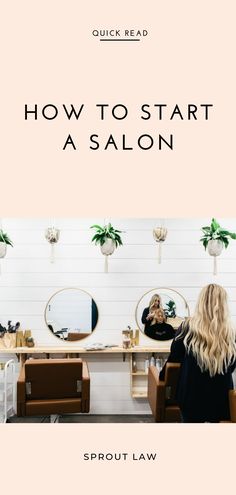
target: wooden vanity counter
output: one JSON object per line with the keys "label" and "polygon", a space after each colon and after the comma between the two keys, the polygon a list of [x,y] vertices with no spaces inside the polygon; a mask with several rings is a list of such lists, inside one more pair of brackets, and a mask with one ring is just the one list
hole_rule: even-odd
{"label": "wooden vanity counter", "polygon": [[168,341],[162,344],[164,345],[146,346],[136,346],[129,349],[125,349],[122,347],[117,346],[111,347],[107,347],[104,349],[88,350],[83,347],[75,345],[71,346],[70,345],[62,346],[39,346],[30,348],[28,347],[20,347],[8,348],[0,349],[0,354],[16,354],[23,358],[28,355],[45,353],[46,354],[65,354],[69,356],[71,354],[108,354],[125,354],[140,353],[168,353],[170,350],[171,341]]}

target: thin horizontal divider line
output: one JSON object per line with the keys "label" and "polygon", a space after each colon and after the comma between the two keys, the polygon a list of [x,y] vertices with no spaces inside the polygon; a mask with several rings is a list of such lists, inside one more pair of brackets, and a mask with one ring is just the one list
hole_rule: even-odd
{"label": "thin horizontal divider line", "polygon": [[[92,246],[94,250],[95,249],[97,248],[88,240],[87,242],[82,242],[72,241],[68,242],[60,241],[58,245],[63,246],[71,246],[82,247],[86,246],[87,247]],[[43,242],[36,242],[38,241],[32,242],[25,242],[15,241],[14,246],[15,247],[29,246],[48,247],[48,245]],[[164,245],[166,246],[170,246],[191,247],[195,246],[201,247],[196,240],[196,242],[189,243],[179,242],[173,242],[165,241]],[[134,247],[141,246],[156,246],[156,242],[155,241],[151,241],[149,242],[143,243],[125,242],[124,247],[129,246],[136,246]]]}
{"label": "thin horizontal divider line", "polygon": [[[48,300],[37,300],[21,299],[19,300],[1,299],[1,304],[4,303],[4,304],[9,303],[16,303],[18,304],[23,303],[27,303],[28,305],[33,304],[42,304],[46,305],[48,302]],[[101,304],[105,304],[116,303],[117,305],[122,304],[124,303],[137,305],[139,301],[136,299],[132,300],[126,299],[128,300],[122,300],[114,299],[112,300],[108,299],[104,300],[100,300],[96,298],[96,303]],[[187,303],[196,303],[197,301],[197,297],[194,299],[188,299]],[[229,304],[236,304],[236,300],[232,299],[228,299]]]}
{"label": "thin horizontal divider line", "polygon": [[[31,228],[25,228],[21,229],[16,227],[12,228],[10,226],[8,230],[11,230],[11,234],[12,234],[20,232],[36,232],[42,234],[42,229],[44,229],[44,227],[42,228],[38,228],[40,227],[29,229]],[[195,229],[191,228],[187,229],[181,228],[182,229],[174,228],[169,228],[168,231],[168,235],[173,232],[195,233],[198,232],[200,236],[202,235],[201,231],[199,229]],[[132,232],[152,232],[154,226],[149,228],[142,228],[144,227],[137,229],[138,228],[121,227],[123,226],[119,227],[122,228],[127,229],[122,233],[126,234]],[[61,230],[61,231],[65,232],[82,233],[88,233],[91,235],[92,232],[88,232],[90,227],[81,229],[63,227],[62,225]]]}
{"label": "thin horizontal divider line", "polygon": [[[76,239],[64,242],[63,240],[59,241],[58,245],[63,246],[85,246],[87,247],[92,246],[93,249],[97,249],[96,248],[89,239],[87,240]],[[136,242],[131,240],[125,239],[123,246],[156,246],[156,241],[152,241],[152,239],[147,240],[149,241],[143,242],[138,241]],[[175,242],[168,240],[164,241],[164,245],[173,246],[179,246],[184,247],[197,246],[202,249],[202,246],[197,242],[199,241],[188,243],[183,241],[179,242]],[[48,244],[42,243],[41,240],[37,242],[37,239],[33,242],[18,241],[14,240],[14,247],[25,246],[29,246],[48,247]],[[140,238],[141,232],[139,236]]]}
{"label": "thin horizontal divider line", "polygon": [[[125,234],[129,232],[141,232],[139,231],[150,232],[155,226],[157,222],[154,221],[152,226],[146,226],[142,224],[140,228],[133,226],[125,225],[125,223],[119,225],[119,229],[120,228],[126,229]],[[22,229],[17,226],[11,227],[10,225],[6,226],[13,232],[21,232],[23,231],[38,232],[42,233],[42,229],[46,228],[46,226],[36,226],[32,228],[28,226],[23,227]],[[86,227],[81,228],[77,227],[64,226],[64,228],[62,224],[61,230],[64,232],[86,232],[92,234],[92,231],[90,231],[90,224]],[[202,236],[201,228],[195,228],[191,227],[187,228],[169,227],[167,232],[198,232]]]}
{"label": "thin horizontal divider line", "polygon": [[[115,289],[119,288],[123,290],[131,288],[138,289],[138,290],[143,288],[147,290],[153,290],[153,288],[170,288],[174,289],[175,288],[180,290],[181,289],[197,289],[202,288],[202,284],[196,285],[181,285],[181,287],[178,285],[173,285],[170,287],[163,287],[163,285],[158,285],[160,286],[155,285],[155,287],[151,286],[147,286],[146,284],[144,285],[123,285],[109,286],[109,290],[111,289]],[[3,288],[24,288],[22,289],[29,288],[33,288],[40,289],[44,288],[47,289],[54,288],[58,288],[58,285],[49,285],[51,286],[45,285],[38,285],[32,284],[34,285],[13,285],[15,286],[9,285],[0,285],[0,289]],[[84,285],[78,288],[83,289],[90,289],[94,288],[103,290],[107,288],[103,286],[90,286],[92,285],[86,286]],[[225,284],[224,288],[227,289],[231,290],[232,289],[236,289],[236,285],[232,285],[226,286]],[[77,288],[79,287],[72,285],[74,286],[68,287],[71,288]]]}
{"label": "thin horizontal divider line", "polygon": [[125,39],[121,38],[103,38],[105,39],[100,39],[100,41],[140,41],[140,39],[124,38]]}
{"label": "thin horizontal divider line", "polygon": [[[68,256],[55,256],[55,261],[78,261],[82,260],[95,261],[99,261],[104,260],[99,253],[97,257],[88,257],[83,256],[79,257],[78,255],[77,257],[66,255]],[[128,261],[126,262],[135,261],[156,261],[158,256],[152,257],[120,257],[116,255],[114,256],[111,260],[112,262],[117,261]],[[202,256],[203,257],[165,257],[163,254],[162,258],[163,262],[166,261],[209,261],[210,258]],[[38,256],[32,257],[16,257],[10,256],[7,261],[10,265],[10,260],[13,261],[44,261],[49,262],[49,256],[45,255],[44,257],[36,257]],[[222,261],[235,262],[236,258],[225,257],[221,257],[220,260]]]}
{"label": "thin horizontal divider line", "polygon": [[[165,276],[168,275],[177,275],[186,276],[199,274],[200,275],[212,274],[212,270],[198,271],[148,271],[113,271],[112,269],[108,272],[113,275],[134,275],[139,276],[137,275],[143,274],[148,276],[153,275]],[[18,275],[37,275],[41,274],[42,276],[49,275],[63,275],[67,274],[69,277],[71,274],[76,275],[104,275],[104,279],[108,274],[103,271],[66,271],[68,270],[62,271],[33,271],[29,273],[25,271],[15,271],[10,272],[6,270],[3,270],[1,276]],[[229,275],[235,274],[235,272],[229,271],[221,271],[220,276]]]}

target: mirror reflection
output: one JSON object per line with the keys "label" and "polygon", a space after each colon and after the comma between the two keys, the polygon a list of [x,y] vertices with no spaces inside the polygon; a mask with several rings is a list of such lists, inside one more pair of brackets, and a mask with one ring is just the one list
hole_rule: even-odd
{"label": "mirror reflection", "polygon": [[188,304],[182,295],[173,289],[167,288],[156,288],[144,294],[138,303],[136,309],[136,321],[139,328],[145,335],[155,340],[169,340],[174,338],[176,331],[184,320],[190,315]]}
{"label": "mirror reflection", "polygon": [[55,336],[63,340],[68,342],[81,340],[91,335],[97,324],[98,318],[98,308],[92,296],[84,290],[76,288],[66,288],[55,293],[49,300],[46,306],[45,313],[45,320],[48,327]]}

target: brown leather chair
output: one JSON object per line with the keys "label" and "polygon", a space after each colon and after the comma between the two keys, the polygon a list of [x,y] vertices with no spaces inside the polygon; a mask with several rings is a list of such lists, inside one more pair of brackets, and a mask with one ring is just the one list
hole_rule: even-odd
{"label": "brown leather chair", "polygon": [[167,363],[165,371],[165,380],[160,382],[158,371],[155,366],[150,366],[148,376],[148,399],[154,418],[156,422],[181,422],[181,417],[180,410],[176,402],[176,390],[179,376],[180,364],[178,363]]}
{"label": "brown leather chair", "polygon": [[[156,367],[152,366],[149,368],[148,383],[148,398],[151,409],[156,422],[180,422],[181,420],[180,409],[176,403],[175,399],[180,367],[180,363],[166,363],[165,380],[160,382]],[[229,391],[230,420],[225,422],[236,422],[236,389]]]}
{"label": "brown leather chair", "polygon": [[229,402],[230,414],[230,418],[231,422],[236,422],[236,390],[234,389],[229,391]]}
{"label": "brown leather chair", "polygon": [[79,359],[32,359],[26,361],[22,367],[17,384],[17,416],[54,415],[76,413],[88,413],[90,406],[90,378],[87,363]]}

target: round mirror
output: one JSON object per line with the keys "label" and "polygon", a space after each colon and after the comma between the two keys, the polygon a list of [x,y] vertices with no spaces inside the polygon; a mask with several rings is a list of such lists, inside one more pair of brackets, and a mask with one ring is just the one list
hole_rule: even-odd
{"label": "round mirror", "polygon": [[169,288],[155,288],[145,293],[137,304],[135,315],[137,324],[140,330],[147,336],[155,340],[169,340],[174,338],[176,331],[185,319],[185,318],[190,316],[189,307],[184,297],[178,292]]}
{"label": "round mirror", "polygon": [[91,335],[97,324],[98,320],[98,309],[96,304],[91,295],[85,291],[77,288],[67,288],[59,291],[52,295],[47,304],[45,310],[45,320],[48,327],[55,336],[63,340],[68,342],[81,340]]}

